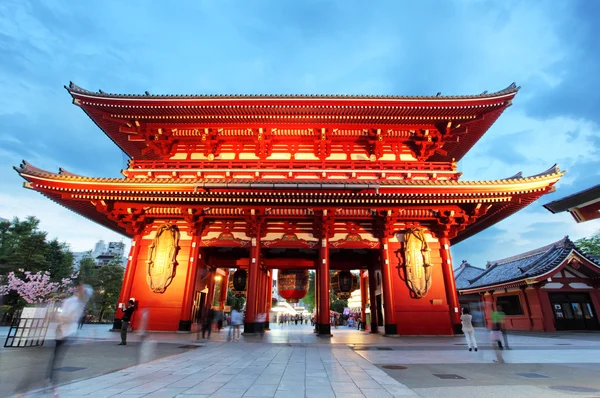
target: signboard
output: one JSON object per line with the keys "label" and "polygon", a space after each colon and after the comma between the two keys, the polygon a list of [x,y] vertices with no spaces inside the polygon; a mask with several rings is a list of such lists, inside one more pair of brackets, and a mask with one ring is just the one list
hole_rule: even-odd
{"label": "signboard", "polygon": [[343,311],[344,316],[345,315],[349,315],[350,313],[350,309],[351,308],[345,307]]}
{"label": "signboard", "polygon": [[48,315],[48,307],[26,307],[14,317],[5,341],[4,347],[23,347],[42,346],[45,340],[49,322]]}

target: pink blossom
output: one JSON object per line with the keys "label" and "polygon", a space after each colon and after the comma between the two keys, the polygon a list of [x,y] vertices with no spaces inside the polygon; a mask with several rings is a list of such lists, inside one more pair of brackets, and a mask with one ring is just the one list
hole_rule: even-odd
{"label": "pink blossom", "polygon": [[69,278],[64,278],[59,282],[50,282],[50,274],[48,271],[42,272],[41,271],[34,274],[28,271],[24,271],[24,278],[22,279],[16,276],[14,272],[8,273],[8,284],[0,287],[0,296],[7,294],[10,291],[14,291],[29,304],[41,303],[49,301],[53,301],[57,299],[65,296],[73,291],[73,283],[74,275]]}

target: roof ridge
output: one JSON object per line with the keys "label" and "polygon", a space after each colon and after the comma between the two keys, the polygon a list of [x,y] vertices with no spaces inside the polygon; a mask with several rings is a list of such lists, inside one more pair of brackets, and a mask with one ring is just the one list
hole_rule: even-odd
{"label": "roof ridge", "polygon": [[68,86],[64,86],[71,94],[75,93],[108,98],[127,98],[170,99],[251,99],[276,98],[286,99],[293,98],[320,99],[342,99],[346,98],[353,99],[430,99],[434,100],[465,99],[490,98],[518,92],[520,88],[514,82],[504,89],[490,93],[486,91],[480,94],[474,95],[449,95],[445,96],[439,95],[421,95],[417,96],[395,95],[370,95],[326,94],[318,94],[314,95],[310,94],[207,94],[177,95],[152,95],[147,91],[143,94],[123,94],[107,93],[101,90],[95,92],[82,88],[71,81]]}
{"label": "roof ridge", "polygon": [[567,235],[561,239],[541,247],[508,257],[501,259],[493,261],[487,261],[495,265],[502,265],[519,260],[521,260],[542,253],[546,252],[554,246],[558,246],[567,247],[565,246],[572,243]]}
{"label": "roof ridge", "polygon": [[[297,184],[303,181],[336,184],[378,184],[383,186],[400,184],[409,185],[418,185],[465,186],[481,184],[491,185],[494,184],[503,184],[518,183],[526,181],[533,177],[523,177],[518,179],[472,180],[457,181],[453,180],[437,180],[433,181],[413,180],[408,181],[400,180],[389,180],[382,178],[375,180],[354,180],[350,179],[346,180],[314,180],[310,179],[290,181],[284,180],[266,180],[258,181],[253,179],[247,180],[247,179],[232,181],[229,183],[243,183],[249,181],[260,183]],[[150,179],[123,178],[109,177],[89,177],[69,172],[60,167],[58,173],[38,168],[23,160],[19,167],[14,167],[15,171],[28,172],[45,176],[53,176],[68,179],[83,179],[109,181],[115,181],[147,183]],[[190,182],[201,180],[205,182],[218,182],[225,179],[179,179],[168,179],[164,182],[157,179],[152,179],[149,181],[164,183],[185,181]],[[547,174],[539,173],[534,178],[541,179],[554,175],[554,173]],[[546,171],[550,171],[558,169],[554,166]],[[265,172],[272,172],[272,170],[264,169]]]}

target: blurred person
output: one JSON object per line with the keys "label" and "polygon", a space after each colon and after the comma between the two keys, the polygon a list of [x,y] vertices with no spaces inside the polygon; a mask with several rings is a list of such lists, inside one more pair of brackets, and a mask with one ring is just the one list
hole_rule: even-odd
{"label": "blurred person", "polygon": [[206,313],[203,319],[202,324],[202,337],[204,340],[206,333],[208,333],[208,339],[210,339],[211,331],[215,316],[215,311],[211,308],[209,308]]}
{"label": "blurred person", "polygon": [[55,314],[55,319],[58,323],[56,330],[55,345],[50,361],[49,367],[47,373],[48,379],[53,387],[56,383],[56,365],[62,362],[66,353],[70,336],[76,333],[78,329],[78,324],[89,300],[93,294],[93,289],[88,285],[79,285],[76,289],[74,295],[62,302],[61,311]]}
{"label": "blurred person", "polygon": [[238,308],[237,307],[232,310],[231,315],[231,325],[229,330],[228,341],[236,340],[236,334],[239,341],[240,335],[240,326],[243,321],[243,317]]}
{"label": "blurred person", "polygon": [[78,329],[82,329],[83,325],[85,324],[86,316],[87,316],[85,310],[79,320],[78,325]]}
{"label": "blurred person", "polygon": [[148,309],[144,309],[141,311],[140,326],[139,324],[140,342],[139,353],[138,357],[139,359],[139,363],[143,363],[152,360],[155,347],[155,342],[149,339],[150,334],[148,333],[148,329],[150,313]]}
{"label": "blurred person", "polygon": [[216,314],[217,322],[217,330],[220,334],[220,332],[223,327],[223,311],[219,310]]}
{"label": "blurred person", "polygon": [[462,330],[466,338],[469,350],[470,351],[474,350],[476,353],[478,350],[477,343],[475,339],[474,332],[474,328],[472,324],[472,317],[468,308],[462,308],[462,314],[460,318],[462,326]]}
{"label": "blurred person", "polygon": [[497,332],[500,337],[497,341],[497,344],[500,350],[506,349],[510,349],[508,345],[507,334],[504,326],[505,318],[505,314],[501,305],[497,305],[496,310],[492,312],[492,330]]}
{"label": "blurred person", "polygon": [[121,321],[121,343],[118,345],[126,345],[127,335],[128,330],[131,320],[133,314],[135,310],[135,304],[134,300],[130,299],[128,303],[128,307],[126,309],[122,309],[123,315]]}
{"label": "blurred person", "polygon": [[258,322],[258,332],[262,335],[264,335],[265,329],[266,317],[266,313],[262,312],[262,313],[257,314],[256,319],[257,324]]}

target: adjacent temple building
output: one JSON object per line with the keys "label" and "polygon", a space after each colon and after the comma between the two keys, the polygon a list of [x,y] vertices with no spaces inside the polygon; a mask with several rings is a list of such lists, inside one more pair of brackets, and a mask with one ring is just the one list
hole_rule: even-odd
{"label": "adjacent temple building", "polygon": [[[105,134],[131,158],[123,178],[90,178],[61,170],[57,173],[41,170],[25,162],[16,169],[30,188],[98,223],[133,239],[119,302],[134,298],[140,309],[150,309],[150,330],[189,331],[195,314],[213,303],[216,279],[228,287],[229,270],[246,270],[242,294],[246,296],[245,333],[251,333],[258,327],[256,314],[270,312],[272,269],[302,272],[316,270],[317,333],[330,336],[330,270],[360,270],[362,317],[370,312],[370,329],[388,334],[451,334],[460,329],[458,297],[453,274],[450,247],[513,214],[550,191],[563,174],[555,167],[531,177],[516,176],[492,181],[462,181],[456,165],[511,103],[518,90],[514,84],[502,91],[468,96],[290,96],[240,95],[212,96],[126,95],[91,92],[72,84],[66,88],[77,104]],[[286,282],[285,289],[301,289],[300,284]]]}

